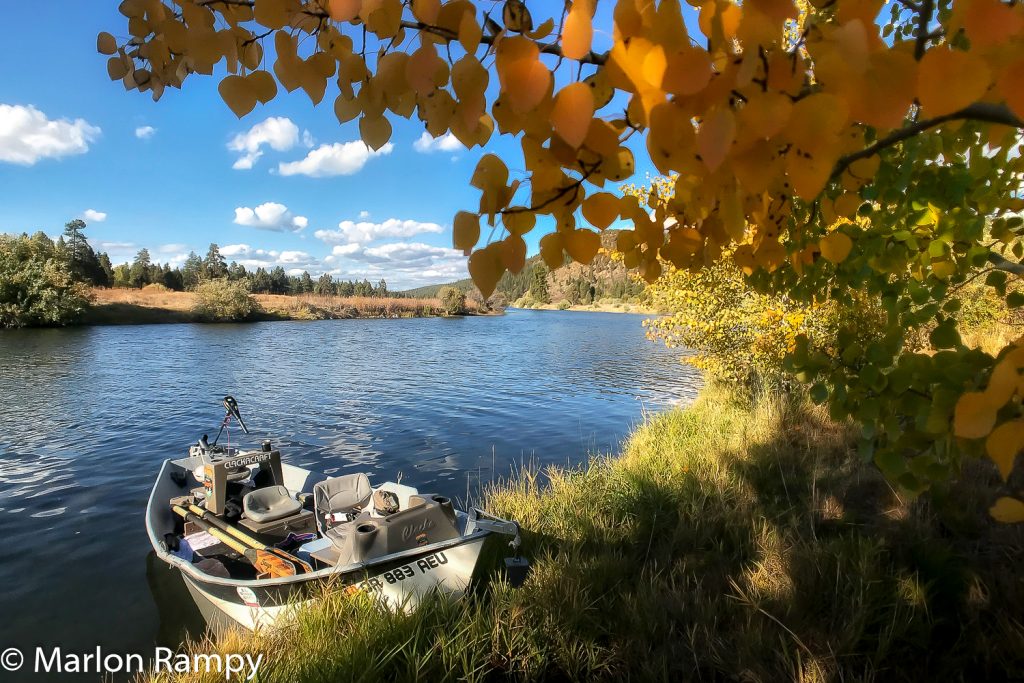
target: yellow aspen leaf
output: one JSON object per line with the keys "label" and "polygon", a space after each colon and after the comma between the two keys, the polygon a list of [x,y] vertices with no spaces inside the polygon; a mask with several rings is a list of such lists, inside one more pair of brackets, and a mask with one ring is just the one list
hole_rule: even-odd
{"label": "yellow aspen leaf", "polygon": [[480,231],[479,216],[465,211],[461,211],[456,214],[453,224],[453,247],[468,253],[476,244],[480,236]]}
{"label": "yellow aspen leaf", "polygon": [[282,29],[290,23],[294,14],[299,8],[299,3],[295,0],[259,0],[254,7],[254,18],[256,22],[269,29]]}
{"label": "yellow aspen leaf", "polygon": [[652,284],[662,275],[662,267],[658,259],[652,258],[645,262],[642,268],[642,276],[647,283]]}
{"label": "yellow aspen leaf", "polygon": [[994,429],[987,437],[985,446],[987,455],[996,465],[1004,481],[1007,480],[1013,468],[1016,457],[1024,447],[1024,420],[1017,419],[1001,424]]}
{"label": "yellow aspen leaf", "polygon": [[738,115],[741,130],[745,128],[750,130],[757,136],[763,138],[770,138],[782,131],[788,122],[793,109],[792,100],[784,94],[777,92],[755,92],[750,96]]}
{"label": "yellow aspen leaf", "polygon": [[482,28],[475,17],[475,13],[471,11],[467,11],[462,14],[457,33],[459,42],[463,48],[467,52],[467,56],[472,56],[476,51],[482,38]]}
{"label": "yellow aspen leaf", "polygon": [[100,32],[97,37],[97,50],[100,54],[107,55],[114,55],[117,51],[117,42],[112,34],[105,32]]}
{"label": "yellow aspen leaf", "polygon": [[509,174],[507,167],[501,159],[493,154],[485,154],[480,160],[477,165],[471,178],[470,183],[473,187],[483,190],[493,187],[501,187],[507,185]]}
{"label": "yellow aspen leaf", "polygon": [[537,107],[549,92],[552,80],[550,71],[539,60],[539,49],[533,41],[523,36],[501,39],[497,47],[495,64],[497,69],[502,93],[506,95],[509,104],[514,112],[522,114],[530,111]]}
{"label": "yellow aspen leaf", "polygon": [[851,238],[843,232],[835,231],[820,240],[819,246],[822,256],[834,264],[838,264],[844,261],[849,255],[853,245]]}
{"label": "yellow aspen leaf", "polygon": [[566,58],[578,60],[583,58],[590,53],[593,36],[593,9],[592,0],[574,0],[565,21],[565,26],[562,33],[562,53]]}
{"label": "yellow aspen leaf", "polygon": [[502,222],[507,231],[511,234],[520,236],[532,230],[536,222],[536,216],[533,212],[525,210],[508,211],[502,215]]}
{"label": "yellow aspen leaf", "polygon": [[991,78],[991,73],[984,59],[975,54],[942,46],[928,50],[920,61],[918,71],[918,97],[925,115],[932,117],[953,113],[980,99],[987,91]]}
{"label": "yellow aspen leaf", "polygon": [[438,17],[440,10],[440,0],[413,0],[412,5],[412,11],[415,18],[422,23],[430,25],[434,25]]}
{"label": "yellow aspen leaf", "polygon": [[582,214],[589,223],[600,230],[608,228],[619,215],[619,198],[609,193],[601,192],[589,195],[582,203]]}
{"label": "yellow aspen leaf", "polygon": [[353,98],[349,99],[343,93],[335,99],[334,109],[336,116],[341,124],[353,120],[362,112],[362,108],[358,100]]}
{"label": "yellow aspen leaf", "polygon": [[733,255],[733,259],[737,266],[741,268],[748,275],[753,273],[755,262],[753,247],[749,244],[744,244],[737,247]]}
{"label": "yellow aspen leaf", "polygon": [[862,198],[854,192],[846,192],[836,199],[833,206],[836,215],[849,218],[856,212],[863,202]]}
{"label": "yellow aspen leaf", "polygon": [[255,96],[258,101],[265,104],[273,100],[277,93],[277,83],[269,72],[262,70],[252,72],[245,77],[248,87]]}
{"label": "yellow aspen leaf", "polygon": [[405,68],[405,75],[409,85],[415,90],[418,95],[428,95],[438,88],[436,82],[438,75],[438,71],[446,68],[444,61],[439,57],[433,44],[427,42],[409,56]]}
{"label": "yellow aspen leaf", "polygon": [[549,17],[535,29],[527,33],[528,37],[535,41],[544,39],[552,33],[554,29],[554,19]]}
{"label": "yellow aspen leaf", "polygon": [[1013,5],[1004,3],[1000,0],[969,0],[963,15],[963,26],[973,49],[987,48],[1008,42],[1022,27],[1022,17]]}
{"label": "yellow aspen leaf", "polygon": [[600,250],[601,242],[599,234],[585,229],[575,229],[568,232],[562,233],[562,240],[565,250],[573,260],[584,265],[589,264]]}
{"label": "yellow aspen leaf", "polygon": [[1008,107],[1020,118],[1024,119],[1024,58],[1020,58],[1007,65],[1001,73],[997,85],[998,90],[1005,100]]}
{"label": "yellow aspen leaf", "polygon": [[989,510],[991,516],[998,521],[1005,523],[1012,523],[1024,521],[1024,502],[1013,498],[1004,496],[999,498],[996,502]]}
{"label": "yellow aspen leaf", "polygon": [[501,246],[500,255],[504,267],[510,272],[514,274],[519,273],[525,265],[527,249],[525,241],[517,235],[511,235],[497,244]]}
{"label": "yellow aspen leaf", "polygon": [[549,269],[554,270],[563,265],[563,246],[561,233],[555,232],[544,235],[540,240],[539,245],[539,249],[542,259]]}
{"label": "yellow aspen leaf", "polygon": [[374,117],[364,116],[359,120],[359,127],[361,139],[374,151],[378,150],[388,142],[392,133],[392,127],[389,121],[382,114]]}
{"label": "yellow aspen leaf", "polygon": [[533,27],[532,22],[532,17],[523,0],[505,0],[502,10],[502,20],[504,25],[507,30],[521,33],[525,33],[531,31]]}
{"label": "yellow aspen leaf", "polygon": [[222,98],[237,117],[241,118],[250,112],[256,106],[257,98],[246,79],[236,75],[230,75],[221,80],[218,90]]}
{"label": "yellow aspen leaf", "polygon": [[996,419],[996,409],[986,395],[982,392],[965,392],[958,400],[954,410],[954,434],[959,437],[972,439],[984,437],[990,433],[995,425]]}
{"label": "yellow aspen leaf", "polygon": [[1024,393],[1024,378],[1020,372],[1024,365],[1024,347],[1017,347],[1008,353],[997,363],[991,374],[985,393],[996,409],[1007,403],[1015,393],[1020,392]]}
{"label": "yellow aspen leaf", "polygon": [[485,299],[491,296],[505,268],[503,264],[496,244],[491,244],[483,249],[475,251],[469,258],[467,264],[470,275],[474,283],[478,288]]}
{"label": "yellow aspen leaf", "polygon": [[114,81],[123,79],[128,73],[128,69],[123,59],[117,55],[107,60],[107,70],[109,78]]}
{"label": "yellow aspen leaf", "polygon": [[713,172],[719,168],[724,161],[735,138],[735,118],[731,109],[727,107],[716,107],[707,113],[701,123],[696,136],[696,146],[702,160],[709,170]]}
{"label": "yellow aspen leaf", "polygon": [[712,77],[713,70],[710,56],[705,50],[691,46],[685,46],[665,54],[666,63],[660,85],[666,91],[676,95],[691,95],[699,92],[706,88]]}
{"label": "yellow aspen leaf", "polygon": [[568,85],[558,92],[554,99],[554,104],[550,114],[549,119],[555,131],[563,140],[574,148],[578,148],[584,141],[587,135],[594,111],[594,106],[592,90],[586,83],[576,82]]}

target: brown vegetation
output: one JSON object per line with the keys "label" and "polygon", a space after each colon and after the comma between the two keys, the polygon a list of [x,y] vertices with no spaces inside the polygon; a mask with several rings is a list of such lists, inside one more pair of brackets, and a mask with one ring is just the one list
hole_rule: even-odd
{"label": "brown vegetation", "polygon": [[[298,296],[259,294],[254,296],[262,309],[255,317],[260,320],[310,320],[371,318],[425,317],[443,315],[440,301],[435,298],[397,298],[324,296],[308,294]],[[195,293],[153,289],[112,289],[98,288],[93,290],[93,305],[86,313],[83,320],[86,324],[126,324],[198,322],[195,312],[196,298]],[[470,314],[484,312],[471,300],[467,305]]]}

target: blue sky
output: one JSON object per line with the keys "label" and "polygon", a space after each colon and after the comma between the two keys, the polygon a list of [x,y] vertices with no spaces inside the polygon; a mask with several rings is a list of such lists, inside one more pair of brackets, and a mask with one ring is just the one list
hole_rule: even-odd
{"label": "blue sky", "polygon": [[[369,154],[359,141],[356,120],[339,126],[331,107],[338,90],[332,83],[323,102],[315,109],[304,92],[284,93],[239,121],[216,93],[219,78],[192,75],[182,91],[168,89],[159,103],[108,80],[104,57],[95,50],[96,34],[105,29],[122,39],[127,27],[115,1],[52,0],[45,3],[2,3],[0,22],[10,30],[0,45],[0,231],[15,233],[42,230],[54,236],[70,218],[84,217],[92,246],[108,252],[115,263],[130,260],[139,248],[147,247],[157,261],[180,263],[191,249],[203,255],[211,241],[220,244],[228,258],[252,267],[282,265],[290,271],[331,272],[338,278],[386,278],[393,289],[465,278],[465,259],[451,248],[451,220],[458,209],[476,209],[480,194],[467,183],[483,150],[443,144],[417,145],[423,130],[419,122],[392,118],[394,133],[385,153]],[[516,140],[494,136],[486,149],[504,155],[514,172],[520,157]],[[532,254],[545,225],[541,224],[527,237]]]}

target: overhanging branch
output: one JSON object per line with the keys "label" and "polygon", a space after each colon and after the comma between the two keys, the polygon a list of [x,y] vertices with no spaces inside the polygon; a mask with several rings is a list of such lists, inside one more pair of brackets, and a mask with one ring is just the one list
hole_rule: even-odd
{"label": "overhanging branch", "polygon": [[977,102],[953,113],[918,121],[912,124],[899,129],[862,150],[840,158],[833,169],[831,178],[835,178],[842,174],[851,164],[858,160],[868,158],[885,149],[925,131],[953,120],[972,120],[999,124],[1017,128],[1024,128],[1024,122],[1004,105],[981,102]]}
{"label": "overhanging branch", "polygon": [[1016,275],[1020,276],[1024,276],[1024,263],[1020,263],[1012,261],[994,252],[990,252],[987,259],[996,269]]}

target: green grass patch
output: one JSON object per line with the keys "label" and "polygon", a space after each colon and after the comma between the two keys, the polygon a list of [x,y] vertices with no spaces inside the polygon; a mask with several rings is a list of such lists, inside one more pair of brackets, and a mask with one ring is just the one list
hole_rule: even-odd
{"label": "green grass patch", "polygon": [[1021,529],[988,522],[982,485],[993,475],[982,463],[959,484],[927,501],[901,499],[874,469],[859,462],[849,447],[854,435],[805,401],[772,398],[750,403],[713,387],[692,407],[652,417],[636,430],[618,457],[597,457],[584,466],[522,472],[484,492],[488,510],[520,520],[525,530],[524,550],[535,566],[524,588],[512,589],[498,577],[479,583],[476,593],[464,600],[431,600],[412,615],[390,614],[369,601],[330,594],[302,613],[295,624],[275,632],[226,638],[213,646],[223,651],[265,652],[260,681],[530,680],[989,680],[1024,677],[1024,584],[1017,575],[1024,539]]}

